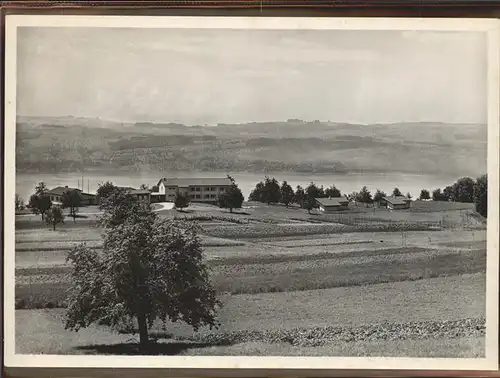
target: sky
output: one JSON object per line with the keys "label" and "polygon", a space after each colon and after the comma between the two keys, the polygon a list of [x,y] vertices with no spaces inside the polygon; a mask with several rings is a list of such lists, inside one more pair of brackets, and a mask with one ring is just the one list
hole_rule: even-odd
{"label": "sky", "polygon": [[241,30],[106,28],[77,28],[23,27],[18,30],[17,114],[23,116],[65,116],[96,117],[127,122],[133,121],[176,122],[193,125],[271,121],[294,119],[360,123],[364,124],[425,121],[463,123],[487,123],[487,81],[486,40],[483,34],[471,32],[304,30]]}

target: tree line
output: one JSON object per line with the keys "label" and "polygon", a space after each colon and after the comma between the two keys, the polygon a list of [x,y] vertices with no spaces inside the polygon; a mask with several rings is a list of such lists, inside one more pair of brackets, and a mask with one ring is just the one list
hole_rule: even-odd
{"label": "tree line", "polygon": [[464,177],[460,178],[453,184],[445,187],[444,189],[438,188],[432,191],[432,195],[426,188],[421,191],[419,199],[424,200],[432,199],[434,201],[447,201],[469,203],[474,203],[476,211],[484,217],[487,217],[487,201],[488,181],[486,173],[475,180],[469,177]]}
{"label": "tree line", "polygon": [[[298,184],[295,190],[285,181],[280,184],[276,178],[266,176],[265,179],[257,183],[249,196],[249,201],[254,201],[268,204],[269,205],[281,203],[288,207],[292,204],[296,204],[310,212],[316,206],[316,199],[321,198],[338,198],[343,196],[352,203],[368,206],[378,203],[388,194],[378,188],[373,195],[367,187],[363,186],[360,191],[342,195],[341,191],[334,185],[327,187],[317,186],[313,181],[305,188]],[[476,211],[483,216],[487,217],[487,175],[483,175],[475,180],[469,177],[464,177],[459,179],[453,184],[442,189],[436,189],[431,193],[426,189],[422,189],[418,198],[420,200],[447,201],[471,203],[475,204]],[[392,191],[391,195],[395,197],[405,197],[412,199],[411,193],[403,194],[400,189],[396,187]]]}
{"label": "tree line", "polygon": [[[359,192],[353,192],[349,194],[342,194],[340,190],[334,185],[327,187],[319,186],[312,182],[306,187],[299,185],[294,190],[285,180],[280,184],[276,178],[266,177],[263,181],[258,182],[249,195],[249,200],[265,203],[269,205],[281,203],[287,207],[292,204],[296,204],[310,212],[316,206],[316,199],[321,198],[337,198],[344,197],[351,202],[363,204],[367,206],[380,201],[387,196],[386,193],[378,189],[373,195],[367,187],[363,186]],[[401,192],[398,188],[394,188],[392,196],[402,196]],[[407,197],[412,198],[408,192]]]}

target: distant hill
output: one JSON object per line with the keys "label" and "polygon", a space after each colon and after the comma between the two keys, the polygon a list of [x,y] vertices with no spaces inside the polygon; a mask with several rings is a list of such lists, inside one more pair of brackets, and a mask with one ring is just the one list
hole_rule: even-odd
{"label": "distant hill", "polygon": [[91,118],[65,117],[19,117],[17,125],[17,172],[74,172],[84,170],[120,170],[137,171],[146,169],[157,171],[242,171],[256,172],[283,171],[307,173],[389,172],[439,174],[457,176],[479,174],[486,170],[486,125],[427,123],[408,123],[363,125],[328,122],[292,120],[281,122],[264,122],[241,124],[221,124],[209,127],[201,126],[187,126],[176,123],[157,123],[145,122],[127,123]]}

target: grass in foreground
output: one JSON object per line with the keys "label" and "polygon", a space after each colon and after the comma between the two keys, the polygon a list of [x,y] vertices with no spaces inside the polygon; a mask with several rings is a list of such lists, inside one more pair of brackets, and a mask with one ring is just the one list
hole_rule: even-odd
{"label": "grass in foreground", "polygon": [[333,357],[402,357],[425,358],[483,358],[485,351],[484,337],[468,337],[470,338],[423,340],[408,340],[384,342],[345,342],[332,345],[313,347],[297,347],[286,343],[276,344],[268,344],[261,342],[250,342],[227,346],[210,346],[202,348],[187,348],[179,354],[193,356],[313,356],[322,357],[326,356]]}
{"label": "grass in foreground", "polygon": [[[364,287],[342,288],[304,292],[230,296],[223,297],[224,306],[219,313],[219,321],[223,324],[220,330],[201,329],[196,335],[190,327],[181,323],[170,323],[165,327],[169,338],[188,339],[197,343],[218,343],[220,340],[210,340],[210,335],[237,333],[241,331],[292,330],[296,328],[331,327],[357,327],[368,324],[421,322],[430,321],[444,322],[458,319],[485,317],[485,284],[484,275],[441,278],[409,282],[375,285]],[[16,310],[16,347],[18,353],[53,353],[58,354],[97,353],[91,345],[135,344],[135,337],[112,333],[107,328],[92,326],[77,333],[64,330],[64,309],[46,310]],[[345,343],[341,341],[335,344],[311,348],[303,346],[299,347],[284,343],[280,344],[258,343],[252,342],[228,346],[214,346],[198,350],[191,348],[179,353],[208,355],[225,354],[245,355],[247,351],[251,355],[271,355],[287,353],[294,355],[356,355],[358,348],[361,355],[377,355],[377,345],[385,356],[386,347],[398,356],[422,353],[422,356],[436,356],[440,353],[449,353],[453,356],[470,356],[469,339],[455,338],[447,340],[414,340],[382,342],[367,341],[360,343]],[[262,345],[262,354],[248,349],[248,345]],[[478,338],[477,354],[483,353],[480,348],[482,341]],[[155,325],[154,332],[163,332],[161,325]],[[398,344],[402,349],[398,352]]]}

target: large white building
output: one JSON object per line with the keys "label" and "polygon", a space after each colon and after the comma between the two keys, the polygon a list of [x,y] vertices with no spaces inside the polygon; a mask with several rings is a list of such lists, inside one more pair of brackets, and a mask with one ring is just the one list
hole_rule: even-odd
{"label": "large white building", "polygon": [[158,196],[160,201],[173,202],[175,199],[176,193],[189,196],[190,201],[205,203],[216,204],[219,194],[224,193],[230,186],[232,184],[229,178],[161,178],[158,183],[158,193],[153,193],[153,196]]}

